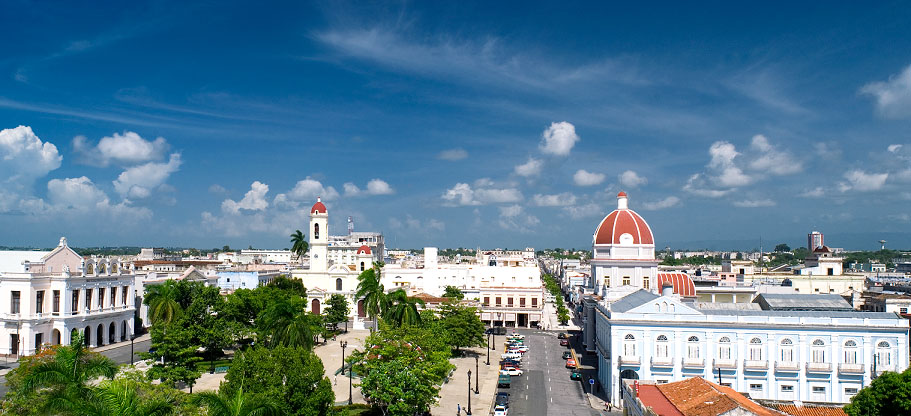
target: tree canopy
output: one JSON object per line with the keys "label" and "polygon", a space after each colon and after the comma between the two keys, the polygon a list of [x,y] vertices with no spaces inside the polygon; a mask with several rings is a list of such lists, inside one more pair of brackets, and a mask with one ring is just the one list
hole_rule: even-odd
{"label": "tree canopy", "polygon": [[900,373],[886,372],[874,380],[871,385],[864,388],[851,399],[851,403],[844,407],[844,411],[852,416],[899,415],[911,414],[911,368]]}

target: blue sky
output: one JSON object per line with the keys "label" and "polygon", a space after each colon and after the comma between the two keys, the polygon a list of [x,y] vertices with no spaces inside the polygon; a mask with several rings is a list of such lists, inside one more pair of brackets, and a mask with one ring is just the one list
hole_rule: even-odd
{"label": "blue sky", "polygon": [[290,231],[306,228],[307,210],[319,194],[328,205],[334,234],[342,232],[347,215],[355,217],[356,229],[385,232],[389,246],[586,247],[599,220],[616,206],[615,194],[622,189],[653,228],[658,245],[693,241],[758,239],[799,243],[812,228],[831,235],[865,235],[857,240],[826,241],[836,246],[869,247],[867,233],[909,233],[911,222],[911,9],[903,3],[733,5],[726,3],[644,5],[562,2],[439,2],[360,5],[338,2],[263,4],[230,1],[188,6],[182,2],[82,4],[12,1],[0,9],[0,244],[50,246],[63,234],[75,245],[125,245],[286,247]]}

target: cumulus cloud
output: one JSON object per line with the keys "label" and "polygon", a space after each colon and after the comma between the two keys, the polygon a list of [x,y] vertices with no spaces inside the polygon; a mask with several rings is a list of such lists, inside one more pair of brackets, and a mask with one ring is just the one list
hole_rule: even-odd
{"label": "cumulus cloud", "polygon": [[748,208],[767,207],[775,206],[776,205],[775,201],[768,199],[758,199],[754,200],[738,200],[733,202],[733,206]]}
{"label": "cumulus cloud", "polygon": [[626,187],[631,188],[636,188],[643,185],[647,184],[647,178],[640,176],[635,172],[631,170],[627,170],[619,175],[619,180],[620,184]]}
{"label": "cumulus cloud", "polygon": [[123,165],[133,165],[151,161],[162,160],[170,147],[164,137],[159,137],[154,140],[146,140],[134,132],[126,131],[122,134],[116,133],[111,136],[100,139],[97,145],[92,145],[85,136],[76,136],[72,142],[73,149],[81,163],[97,166],[107,166],[112,163]]}
{"label": "cumulus cloud", "polygon": [[896,119],[911,118],[911,64],[900,73],[892,76],[886,81],[873,82],[866,85],[860,89],[860,93],[873,97],[875,101],[876,111],[879,116],[890,119]]}
{"label": "cumulus cloud", "polygon": [[540,150],[544,153],[559,156],[565,156],[569,154],[576,142],[580,140],[579,136],[575,133],[575,127],[570,123],[564,121],[562,122],[553,122],[542,134],[542,140],[539,146]]}
{"label": "cumulus cloud", "polygon": [[537,217],[526,212],[522,206],[516,205],[505,206],[499,207],[499,218],[498,225],[502,228],[507,230],[523,232],[529,232],[541,222]]}
{"label": "cumulus cloud", "polygon": [[226,194],[227,190],[222,186],[218,184],[212,184],[208,189],[209,192],[215,194]]}
{"label": "cumulus cloud", "polygon": [[514,171],[517,175],[528,177],[537,175],[542,171],[543,163],[540,159],[530,158],[527,162],[523,164],[515,166]]}
{"label": "cumulus cloud", "polygon": [[892,144],[887,147],[887,150],[891,153],[896,153],[904,146],[901,144]]}
{"label": "cumulus cloud", "polygon": [[578,186],[592,186],[597,185],[601,183],[605,180],[606,176],[605,174],[590,172],[583,169],[579,169],[573,176],[574,183]]}
{"label": "cumulus cloud", "polygon": [[152,190],[164,184],[171,174],[178,171],[182,163],[180,153],[175,153],[170,155],[169,161],[165,163],[151,162],[128,168],[121,173],[113,183],[116,191],[124,197],[139,198],[145,198],[151,195]]}
{"label": "cumulus cloud", "polygon": [[673,196],[669,196],[661,200],[652,202],[647,202],[643,203],[643,209],[648,210],[657,210],[669,208],[678,205],[680,201],[679,197]]}
{"label": "cumulus cloud", "polygon": [[238,202],[230,199],[223,200],[221,207],[223,212],[233,214],[239,214],[241,209],[252,211],[263,211],[270,205],[265,198],[269,190],[269,186],[258,181],[254,181],[251,185],[251,189],[247,192],[242,200]]}
{"label": "cumulus cloud", "polygon": [[353,183],[349,182],[343,184],[343,189],[345,196],[352,197],[372,195],[387,195],[394,194],[395,192],[388,183],[380,179],[372,179],[367,184],[366,189],[362,190]]}
{"label": "cumulus cloud", "polygon": [[847,181],[839,183],[839,190],[846,192],[850,190],[863,192],[879,190],[884,186],[889,174],[887,173],[868,173],[862,170],[857,169],[845,173],[844,177]]}
{"label": "cumulus cloud", "polygon": [[742,169],[735,165],[734,159],[741,154],[736,150],[734,145],[725,141],[717,141],[710,147],[709,152],[711,159],[707,167],[716,173],[711,179],[716,185],[729,188],[743,186],[752,182],[752,179],[744,173]]}
{"label": "cumulus cloud", "polygon": [[50,172],[60,167],[63,158],[55,145],[49,142],[44,142],[27,126],[19,126],[15,128],[0,130],[0,191],[12,195],[31,195],[31,188],[36,180],[45,176]]}
{"label": "cumulus cloud", "polygon": [[575,195],[568,193],[554,194],[549,195],[545,194],[536,194],[531,198],[535,206],[564,206],[575,205],[577,199]]}
{"label": "cumulus cloud", "polygon": [[468,158],[468,152],[461,148],[455,148],[442,151],[436,157],[441,160],[454,161],[462,160]]}
{"label": "cumulus cloud", "polygon": [[389,223],[393,229],[403,229],[413,231],[425,231],[430,230],[445,231],[445,223],[439,220],[433,218],[425,220],[416,219],[411,215],[407,213],[404,222],[394,217],[390,218]]}
{"label": "cumulus cloud", "polygon": [[308,176],[304,179],[297,182],[295,186],[289,192],[276,195],[273,204],[294,208],[300,206],[301,202],[313,203],[318,196],[327,201],[333,200],[339,197],[339,194],[333,186],[325,186],[319,181]]}
{"label": "cumulus cloud", "polygon": [[807,190],[806,190],[800,195],[807,198],[819,198],[825,196],[825,191],[823,187],[815,187],[815,188]]}
{"label": "cumulus cloud", "polygon": [[567,215],[573,219],[580,219],[601,216],[604,214],[604,210],[601,205],[594,203],[586,203],[588,204],[568,206],[562,208]]}
{"label": "cumulus cloud", "polygon": [[519,202],[523,200],[523,195],[518,189],[511,187],[495,187],[492,181],[485,179],[475,182],[475,188],[466,183],[458,183],[454,186],[446,191],[442,196],[445,205],[450,206],[483,205],[490,204],[513,203]]}
{"label": "cumulus cloud", "polygon": [[757,153],[755,158],[749,164],[750,168],[756,171],[767,172],[774,175],[787,175],[797,173],[802,170],[802,165],[796,161],[791,154],[777,149],[773,147],[765,136],[761,135],[757,135],[753,137],[751,144],[751,149]]}
{"label": "cumulus cloud", "polygon": [[89,178],[84,176],[76,178],[52,179],[47,183],[47,194],[50,205],[43,205],[42,208],[51,212],[85,213],[97,216],[100,214],[109,215],[137,220],[149,219],[152,215],[151,211],[146,208],[130,206],[126,203],[112,204],[105,192],[98,188]]}

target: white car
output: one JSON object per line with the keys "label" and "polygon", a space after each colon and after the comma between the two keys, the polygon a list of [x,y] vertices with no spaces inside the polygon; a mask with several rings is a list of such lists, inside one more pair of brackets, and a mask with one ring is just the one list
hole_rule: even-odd
{"label": "white car", "polygon": [[500,370],[500,375],[519,376],[523,375],[523,371],[517,368],[508,368],[506,369]]}
{"label": "white car", "polygon": [[529,347],[527,346],[521,345],[523,346],[512,346],[508,347],[508,350],[511,351],[517,351],[523,353],[529,351]]}
{"label": "white car", "polygon": [[496,406],[494,410],[494,416],[507,416],[508,412],[507,408],[503,406]]}
{"label": "white car", "polygon": [[508,339],[512,339],[523,340],[525,339],[525,336],[521,334],[513,333],[512,335],[508,336]]}
{"label": "white car", "polygon": [[502,355],[502,358],[511,359],[518,361],[521,361],[522,355],[521,353],[517,352],[507,352]]}

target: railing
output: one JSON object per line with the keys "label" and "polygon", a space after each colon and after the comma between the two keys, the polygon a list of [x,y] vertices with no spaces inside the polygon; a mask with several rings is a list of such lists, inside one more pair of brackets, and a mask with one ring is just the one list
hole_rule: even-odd
{"label": "railing", "polygon": [[620,361],[620,365],[638,365],[642,362],[639,356],[620,356],[619,363]]}
{"label": "railing", "polygon": [[714,368],[724,368],[735,369],[737,368],[737,364],[736,360],[732,359],[715,359],[713,363]]}
{"label": "railing", "polygon": [[777,361],[775,364],[775,369],[782,371],[799,371],[799,363],[794,361]]}
{"label": "railing", "polygon": [[842,374],[863,374],[865,371],[863,364],[851,363],[840,363],[838,366],[838,372]]}
{"label": "railing", "polygon": [[806,370],[809,372],[831,372],[832,368],[832,363],[810,363],[806,363]]}
{"label": "railing", "polygon": [[705,368],[705,360],[700,358],[682,358],[682,368]]}
{"label": "railing", "polygon": [[651,357],[651,365],[654,367],[673,367],[673,358],[669,357]]}
{"label": "railing", "polygon": [[768,360],[744,360],[744,369],[761,370],[768,370]]}

